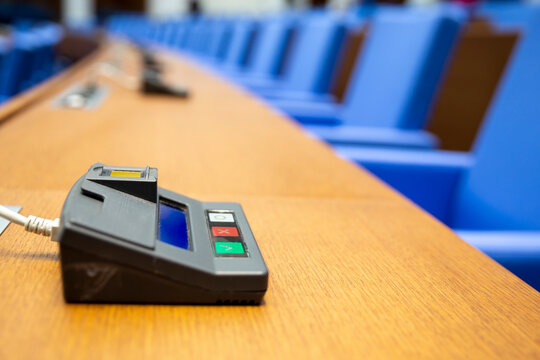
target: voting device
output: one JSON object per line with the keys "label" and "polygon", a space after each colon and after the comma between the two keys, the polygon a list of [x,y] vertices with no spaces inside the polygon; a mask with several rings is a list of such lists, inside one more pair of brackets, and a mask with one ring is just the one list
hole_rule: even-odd
{"label": "voting device", "polygon": [[267,290],[268,271],[241,206],[235,203],[203,202],[157,187],[157,168],[118,167],[96,164],[72,186],[64,204],[58,229],[54,235],[59,244],[64,295],[67,302],[206,304],[259,304]]}

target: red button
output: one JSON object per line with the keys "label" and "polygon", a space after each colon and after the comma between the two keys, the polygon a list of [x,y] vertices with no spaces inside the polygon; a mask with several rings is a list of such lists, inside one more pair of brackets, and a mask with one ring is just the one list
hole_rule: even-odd
{"label": "red button", "polygon": [[214,236],[228,236],[239,237],[238,232],[236,227],[212,227],[212,231]]}

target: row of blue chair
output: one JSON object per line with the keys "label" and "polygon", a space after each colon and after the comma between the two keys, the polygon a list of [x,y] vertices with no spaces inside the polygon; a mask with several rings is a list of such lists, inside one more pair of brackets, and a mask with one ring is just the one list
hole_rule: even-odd
{"label": "row of blue chair", "polygon": [[53,51],[53,47],[59,42],[62,37],[62,29],[58,25],[50,23],[38,25],[27,28],[15,28],[7,37],[0,37],[0,103],[21,92],[39,83],[58,72],[60,68]]}
{"label": "row of blue chair", "polygon": [[[487,118],[474,155],[434,151],[438,139],[424,130],[434,98],[461,30],[468,17],[466,12],[458,7],[446,5],[429,8],[376,8],[372,11],[337,15],[329,12],[290,13],[268,18],[189,18],[163,23],[152,23],[140,17],[121,16],[110,19],[109,32],[145,42],[167,46],[191,56],[202,65],[255,93],[275,108],[295,119],[311,134],[334,145],[340,155],[367,168],[459,232],[465,239],[538,288],[540,268],[540,218],[540,167],[530,162],[540,149],[532,139],[538,134],[538,107],[534,99],[540,79],[537,74],[540,55],[533,44],[540,44],[538,25],[525,26],[537,18],[530,14],[522,17],[525,33]],[[341,61],[340,52],[346,43],[348,32],[367,27],[367,35],[349,80],[344,100],[341,104],[330,94],[331,84]],[[489,17],[489,8],[480,10]],[[504,23],[498,14],[494,19]],[[534,13],[534,7],[525,10]]]}
{"label": "row of blue chair", "polygon": [[336,148],[339,154],[360,164],[397,189],[459,233],[464,239],[496,260],[534,287],[540,290],[540,162],[537,158],[540,154],[540,104],[538,97],[540,90],[540,8],[523,24],[523,33],[484,120],[483,127],[477,137],[473,151],[469,153],[441,151],[421,151],[342,147]]}
{"label": "row of blue chair", "polygon": [[[434,95],[460,28],[466,16],[464,10],[443,5],[436,10],[384,8],[373,13],[373,17],[339,15],[317,11],[300,15],[296,13],[259,20],[247,19],[192,19],[164,24],[145,24],[144,18],[115,18],[109,25],[110,31],[122,31],[133,38],[145,39],[188,52],[229,78],[258,94],[272,105],[305,125],[307,130],[316,136],[333,144],[433,147],[438,143],[433,136],[423,131]],[[340,105],[329,93],[335,71],[339,64],[339,55],[346,39],[346,32],[352,29],[365,27],[369,19],[368,37],[360,55],[349,83],[344,102]],[[212,51],[212,37],[219,44],[213,47],[224,49],[230,44],[229,51]],[[178,33],[166,30],[177,25]]]}

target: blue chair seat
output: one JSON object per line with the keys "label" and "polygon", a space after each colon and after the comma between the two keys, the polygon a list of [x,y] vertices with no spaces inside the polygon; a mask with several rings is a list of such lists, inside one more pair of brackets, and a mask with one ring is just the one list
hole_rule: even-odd
{"label": "blue chair seat", "polygon": [[339,156],[359,164],[389,184],[443,222],[448,224],[451,220],[450,209],[452,202],[451,197],[458,182],[473,165],[475,161],[471,154],[459,152],[384,148],[341,146],[336,146],[335,150]]}
{"label": "blue chair seat", "polygon": [[397,147],[416,148],[423,148],[430,149],[438,147],[439,141],[437,137],[427,131],[390,128],[346,126],[348,125],[335,126],[305,125],[304,129],[314,137],[322,139],[332,145],[355,145],[360,142],[365,146]]}
{"label": "blue chair seat", "polygon": [[278,105],[283,100],[281,99],[286,97],[287,101],[300,102],[311,102],[315,103],[332,104],[337,102],[336,98],[332,94],[324,93],[319,93],[300,91],[293,90],[279,86],[271,89],[263,89],[259,90],[258,94],[269,101],[270,105],[276,107],[275,101]]}
{"label": "blue chair seat", "polygon": [[343,123],[340,117],[342,109],[340,105],[333,102],[321,101],[311,101],[306,105],[306,101],[301,101],[294,99],[289,100],[284,100],[272,101],[271,105],[288,115],[291,116],[291,111],[294,111],[294,119],[303,124],[312,124],[339,125]]}

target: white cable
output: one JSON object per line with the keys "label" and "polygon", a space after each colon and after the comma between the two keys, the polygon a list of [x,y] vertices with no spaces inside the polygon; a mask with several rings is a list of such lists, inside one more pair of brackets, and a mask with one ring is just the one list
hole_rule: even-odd
{"label": "white cable", "polygon": [[27,219],[26,217],[4,206],[0,205],[0,216],[12,222],[25,226]]}
{"label": "white cable", "polygon": [[14,223],[24,226],[25,230],[31,232],[41,235],[48,236],[52,236],[55,231],[59,226],[59,219],[51,220],[38,217],[31,215],[26,217],[4,206],[0,205],[0,216]]}

